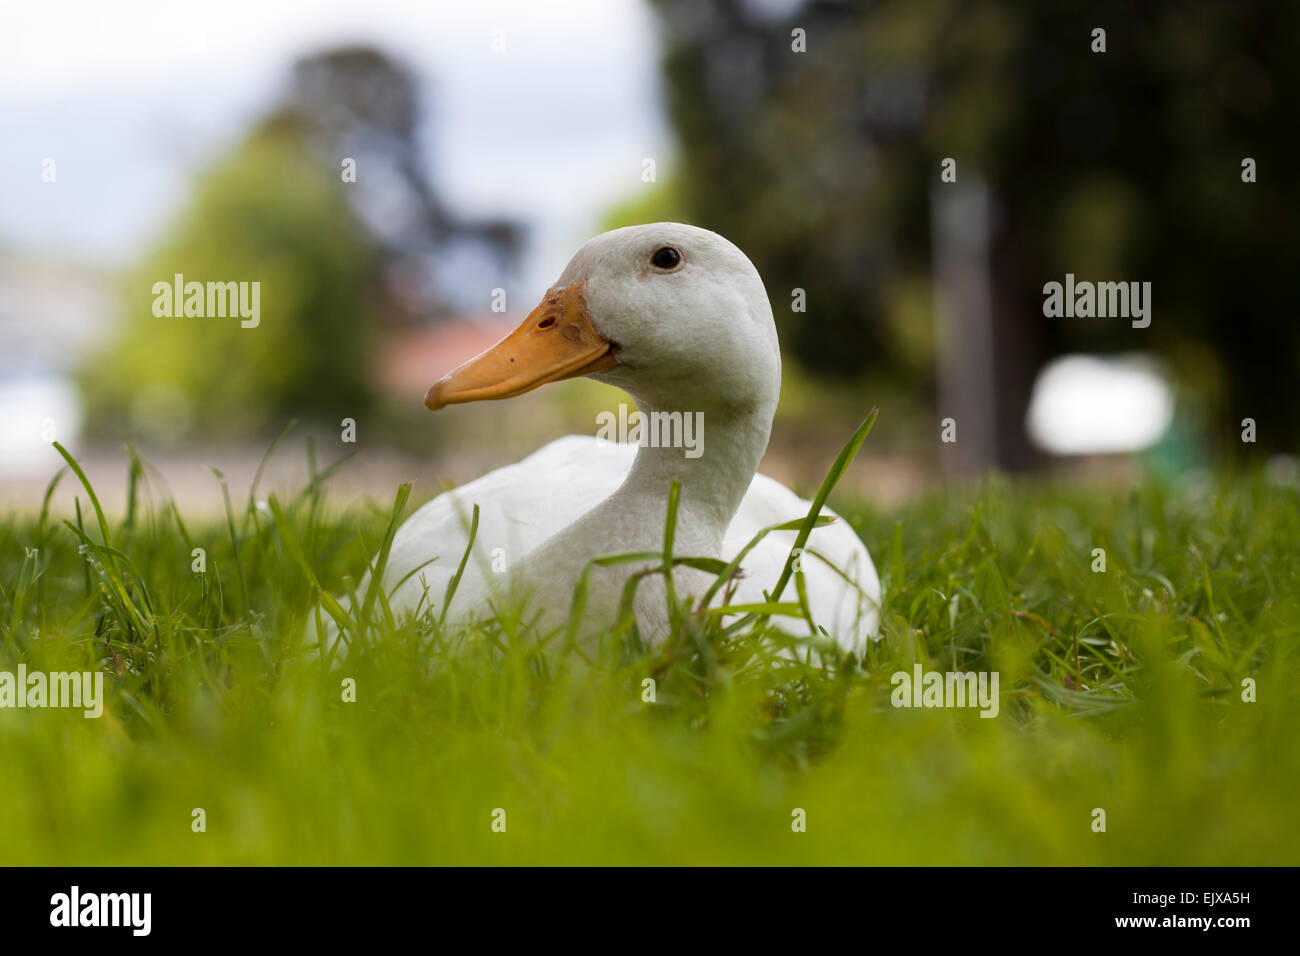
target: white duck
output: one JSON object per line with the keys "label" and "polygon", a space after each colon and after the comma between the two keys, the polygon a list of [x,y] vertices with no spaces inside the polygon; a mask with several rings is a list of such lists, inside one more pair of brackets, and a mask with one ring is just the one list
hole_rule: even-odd
{"label": "white duck", "polygon": [[[452,604],[450,621],[488,613],[488,598],[501,598],[503,581],[526,588],[530,607],[543,609],[545,624],[557,626],[567,618],[576,584],[591,558],[617,551],[661,551],[670,484],[680,480],[680,501],[673,552],[678,555],[733,558],[762,528],[804,517],[811,504],[756,470],[766,448],[780,390],[781,362],[775,325],[763,282],[745,254],[714,232],[683,224],[659,223],[614,230],[592,239],[576,254],[538,307],[500,343],[446,375],[428,391],[427,407],[517,396],[550,382],[585,375],[628,391],[641,412],[703,413],[702,453],[690,458],[681,447],[620,444],[586,436],[563,437],[523,460],[432,499],[399,527],[383,579],[394,612],[438,609],[465,550],[471,506],[481,507],[474,549]],[[813,619],[844,648],[858,653],[877,630],[880,586],[868,551],[847,523],[838,521],[814,530],[806,548],[839,570],[808,554],[801,560]],[[732,604],[764,602],[788,560],[795,532],[775,532],[747,555]],[[628,575],[645,566],[624,564],[592,570],[586,624],[609,623]],[[640,585],[635,608],[640,635],[651,644],[667,631],[663,577],[650,576]],[[681,567],[673,575],[678,596],[699,596],[713,578]],[[775,618],[792,634],[807,634],[806,621]],[[776,599],[794,600],[794,582]]]}

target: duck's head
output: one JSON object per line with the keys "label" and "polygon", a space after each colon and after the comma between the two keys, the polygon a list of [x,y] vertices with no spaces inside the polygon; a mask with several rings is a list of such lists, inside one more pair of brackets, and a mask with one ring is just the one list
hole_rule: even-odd
{"label": "duck's head", "polygon": [[452,404],[513,397],[552,382],[586,375],[623,389],[653,408],[707,409],[734,406],[755,410],[775,407],[780,385],[780,354],[772,313],[761,278],[746,256],[730,242],[711,231],[678,223],[658,223],[613,230],[591,240],[574,256],[556,283],[522,324],[493,347],[444,376],[426,393],[426,405],[433,410]]}

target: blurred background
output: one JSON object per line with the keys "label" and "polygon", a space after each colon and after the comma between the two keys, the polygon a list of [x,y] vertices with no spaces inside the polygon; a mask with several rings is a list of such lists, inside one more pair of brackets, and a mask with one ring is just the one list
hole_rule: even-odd
{"label": "blurred background", "polygon": [[[1145,469],[1174,477],[1257,457],[1293,474],[1300,422],[1295,139],[1300,123],[1300,4],[1246,0],[1069,4],[767,0],[289,3],[6,2],[0,29],[0,509],[33,509],[59,463],[51,439],[77,453],[111,506],[130,442],[185,508],[220,507],[209,464],[246,486],[272,438],[297,421],[272,462],[272,482],[302,482],[309,437],[322,465],[356,451],[334,486],[388,494],[396,480],[462,481],[569,432],[595,433],[597,411],[623,400],[616,391],[581,380],[516,401],[427,413],[421,399],[431,382],[514,327],[588,237],[619,225],[674,218],[721,232],[747,252],[766,281],[787,356],[782,405],[764,471],[804,489],[816,483],[850,430],[876,404],[882,416],[849,480],[879,505],[988,471],[1061,472],[1120,482]],[[242,330],[237,319],[156,318],[153,285],[180,273],[188,280],[261,282],[260,326]],[[1043,286],[1070,273],[1083,281],[1151,282],[1151,320],[1043,317]],[[944,418],[956,419],[956,443],[941,441]],[[343,419],[355,420],[356,443],[342,441]]]}

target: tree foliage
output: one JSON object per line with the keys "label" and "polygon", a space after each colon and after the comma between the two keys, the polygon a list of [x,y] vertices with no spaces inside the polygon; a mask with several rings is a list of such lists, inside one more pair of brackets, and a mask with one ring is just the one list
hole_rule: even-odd
{"label": "tree foliage", "polygon": [[[1065,351],[1158,350],[1171,360],[1176,374],[1201,400],[1219,442],[1235,441],[1242,416],[1260,420],[1260,447],[1293,447],[1300,436],[1300,328],[1295,321],[1295,210],[1300,182],[1288,169],[1290,147],[1300,122],[1296,49],[1300,6],[1248,0],[1073,5],[982,0],[971,2],[806,3],[783,7],[735,0],[655,0],[665,25],[667,97],[682,151],[678,185],[695,221],[724,233],[752,254],[777,301],[796,286],[808,290],[808,312],[776,309],[786,343],[805,364],[828,376],[893,372],[924,384],[934,368],[926,335],[931,255],[930,202],[944,156],[956,158],[959,179],[979,177],[995,199],[991,257],[1000,430],[1019,433],[1032,375],[1046,358]],[[1151,280],[1154,290],[1153,325],[1140,333],[1117,321],[1044,319],[1041,287],[1068,272],[1089,280]],[[1244,157],[1258,160],[1259,182],[1241,181]],[[1093,29],[1106,29],[1107,52],[1093,52]],[[806,53],[792,50],[794,29],[804,30]]]}
{"label": "tree foliage", "polygon": [[[202,175],[189,205],[150,255],[126,278],[123,299],[127,311],[118,337],[83,370],[83,381],[94,430],[165,438],[193,434],[223,438],[276,429],[291,415],[328,420],[361,413],[368,400],[366,363],[372,325],[366,321],[366,282],[372,250],[345,205],[338,174],[326,171],[305,152],[295,122],[282,116],[259,126],[241,145]],[[254,328],[243,328],[238,318],[155,316],[153,284],[171,281],[178,272],[187,280],[260,282],[260,323]]]}

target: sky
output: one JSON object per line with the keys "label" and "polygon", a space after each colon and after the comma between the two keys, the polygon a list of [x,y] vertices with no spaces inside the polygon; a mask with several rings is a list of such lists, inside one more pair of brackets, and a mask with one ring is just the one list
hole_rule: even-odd
{"label": "sky", "polygon": [[[654,156],[661,170],[672,161],[672,141],[659,102],[657,23],[642,0],[453,1],[319,0],[315,2],[128,0],[106,3],[96,0],[0,0],[0,250],[65,257],[109,267],[124,266],[143,253],[181,207],[197,172],[274,103],[295,57],[341,43],[372,43],[406,62],[424,79],[429,170],[444,202],[459,213],[520,219],[530,230],[522,282],[541,293],[612,205],[648,188],[640,179],[641,159]],[[57,183],[41,182],[42,161],[56,160]]]}

